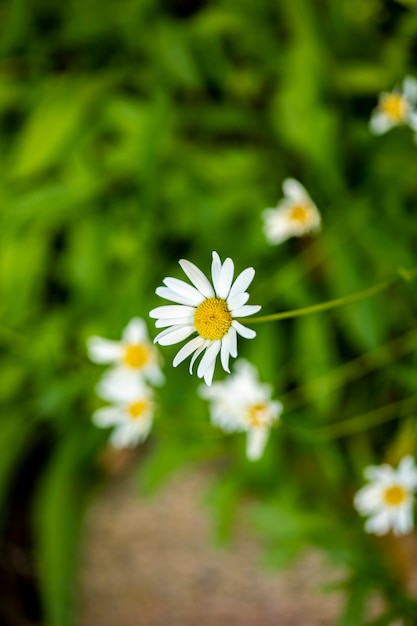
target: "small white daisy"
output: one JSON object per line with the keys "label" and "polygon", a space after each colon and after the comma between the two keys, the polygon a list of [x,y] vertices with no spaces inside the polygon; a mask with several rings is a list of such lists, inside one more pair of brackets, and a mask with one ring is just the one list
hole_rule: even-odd
{"label": "small white daisy", "polygon": [[159,365],[159,357],[157,349],[149,339],[145,322],[141,318],[135,317],[128,324],[123,331],[121,341],[115,341],[96,336],[89,337],[87,341],[87,348],[89,357],[93,362],[101,364],[112,364],[118,368],[139,373],[146,379],[153,384],[157,385],[163,383],[164,377]]}
{"label": "small white daisy", "polygon": [[300,237],[310,233],[319,232],[321,225],[321,216],[316,206],[301,183],[292,178],[288,178],[283,181],[282,189],[283,187],[284,197],[275,208],[268,208],[261,214],[264,221],[264,231],[267,241],[273,245],[279,244],[292,237]]}
{"label": "small white daisy", "polygon": [[271,400],[272,390],[269,384],[260,384],[256,368],[244,359],[236,361],[234,373],[224,381],[215,383],[209,388],[202,386],[198,390],[202,397],[210,401],[211,417],[212,423],[227,432],[247,432],[247,442],[246,451],[248,459],[257,460],[262,456],[269,434],[269,430],[272,424],[278,420],[283,408],[280,402]]}
{"label": "small white daisy", "polygon": [[104,374],[97,387],[97,393],[103,399],[111,403],[111,406],[106,406],[97,410],[92,417],[94,424],[99,427],[104,428],[111,426],[115,427],[110,437],[110,442],[112,446],[117,448],[132,447],[145,440],[149,433],[152,426],[154,411],[154,403],[152,391],[136,373],[125,370],[115,369]]}
{"label": "small white daisy", "polygon": [[378,135],[383,134],[394,127],[403,124],[411,126],[415,130],[417,130],[417,113],[416,109],[417,97],[417,81],[411,77],[406,77],[403,82],[402,89],[395,89],[391,92],[384,92],[380,94],[378,104],[371,114],[370,123],[370,129],[373,133]]}
{"label": "small white daisy", "polygon": [[365,525],[365,531],[379,535],[383,535],[392,530],[395,535],[405,534],[413,530],[413,514],[414,492],[417,487],[417,468],[411,456],[406,456],[401,461],[396,469],[387,464],[367,467],[363,475],[371,482],[359,490],[354,497],[354,506],[362,516],[370,516]]}
{"label": "small white daisy", "polygon": [[245,305],[249,298],[246,289],[252,281],[255,273],[254,268],[248,268],[241,272],[233,283],[234,267],[233,259],[227,258],[222,265],[218,252],[212,252],[211,283],[198,267],[186,260],[180,260],[179,264],[194,286],[175,278],[165,278],[163,281],[166,286],[156,288],[156,294],[177,304],[158,307],[150,311],[150,316],[156,319],[156,328],[166,328],[153,340],[161,345],[171,345],[186,339],[192,334],[198,333],[179,350],[173,361],[174,368],[193,353],[190,365],[190,374],[197,358],[204,352],[197,369],[197,376],[204,379],[207,385],[211,385],[214,373],[216,359],[219,353],[222,365],[225,371],[229,372],[229,356],[237,357],[237,334],[249,339],[256,336],[256,332],[242,325],[236,318],[242,318],[258,312],[262,307]]}

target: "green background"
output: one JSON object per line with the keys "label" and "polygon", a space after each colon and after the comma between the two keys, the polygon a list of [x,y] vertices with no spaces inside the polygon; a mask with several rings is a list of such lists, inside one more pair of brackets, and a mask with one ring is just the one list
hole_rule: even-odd
{"label": "green background", "polygon": [[[212,249],[234,260],[237,273],[250,265],[256,269],[249,303],[262,305],[264,314],[305,306],[344,295],[396,276],[399,268],[416,266],[417,145],[410,128],[397,128],[378,138],[371,134],[367,123],[381,90],[390,90],[408,75],[417,76],[417,14],[414,3],[376,0],[193,0],[14,0],[0,3],[2,30],[0,68],[0,350],[0,502],[3,560],[1,572],[0,615],[7,625],[15,614],[27,616],[30,604],[17,583],[7,579],[8,547],[13,541],[27,549],[33,569],[30,583],[37,598],[34,618],[49,626],[74,625],[77,549],[86,505],[105,476],[98,459],[109,434],[93,427],[89,416],[100,404],[93,391],[102,369],[87,361],[85,340],[94,333],[117,340],[131,316],[146,318],[151,337],[156,334],[147,311],[161,304],[154,291],[165,276],[183,277],[176,260],[186,257],[208,273]],[[368,594],[377,588],[387,599],[387,612],[374,624],[387,625],[396,615],[415,625],[416,610],[381,543],[363,534],[363,522],[352,509],[352,495],[363,484],[362,471],[368,463],[397,462],[403,454],[416,452],[415,284],[409,281],[371,299],[328,312],[257,327],[257,339],[239,343],[239,354],[257,365],[262,380],[271,384],[285,408],[281,427],[273,432],[262,460],[252,465],[245,460],[244,436],[224,437],[210,427],[207,405],[195,394],[199,381],[187,373],[187,366],[170,367],[177,346],[163,349],[167,382],[159,394],[159,409],[153,433],[140,452],[136,470],[141,494],[151,493],[165,477],[184,464],[219,461],[217,481],[210,495],[214,522],[221,540],[231,536],[236,508],[249,497],[253,529],[263,538],[267,563],[282,567],[305,545],[317,544],[345,570],[346,607],[340,625],[362,625]],[[322,213],[322,234],[270,247],[263,236],[261,213],[282,198],[281,182],[290,175],[303,183]]]}

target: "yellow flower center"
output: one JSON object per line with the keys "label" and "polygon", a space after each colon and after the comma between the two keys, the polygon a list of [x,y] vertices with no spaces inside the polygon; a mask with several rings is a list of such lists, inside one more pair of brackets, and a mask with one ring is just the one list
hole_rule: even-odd
{"label": "yellow flower center", "polygon": [[128,344],[125,348],[123,359],[124,363],[129,367],[136,369],[140,369],[148,362],[149,356],[149,348],[144,344]]}
{"label": "yellow flower center", "polygon": [[400,122],[404,120],[408,109],[408,103],[401,94],[395,93],[390,93],[392,94],[387,94],[382,97],[380,105],[381,111],[391,120],[396,122]]}
{"label": "yellow flower center", "polygon": [[143,416],[148,407],[148,402],[145,400],[139,400],[129,404],[127,409],[129,414],[130,418],[134,420],[139,419]]}
{"label": "yellow flower center", "polygon": [[254,427],[261,426],[265,425],[266,421],[265,419],[265,415],[267,407],[266,403],[258,403],[250,406],[247,412],[247,418],[250,425]]}
{"label": "yellow flower center", "polygon": [[407,498],[408,494],[407,490],[402,487],[402,486],[394,484],[386,489],[383,496],[386,503],[391,506],[398,506],[404,503]]}
{"label": "yellow flower center", "polygon": [[299,204],[292,206],[289,215],[289,219],[302,225],[306,224],[309,219],[310,213],[308,205]]}
{"label": "yellow flower center", "polygon": [[224,300],[217,298],[208,298],[198,305],[194,315],[194,325],[199,335],[205,339],[216,340],[223,338],[227,333],[232,323],[232,317]]}

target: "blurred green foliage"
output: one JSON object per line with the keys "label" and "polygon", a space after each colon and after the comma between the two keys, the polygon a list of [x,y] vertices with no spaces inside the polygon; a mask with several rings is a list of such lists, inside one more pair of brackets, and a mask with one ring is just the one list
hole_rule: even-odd
{"label": "blurred green foliage", "polygon": [[[85,339],[93,333],[116,339],[132,315],[148,318],[148,311],[160,303],[154,292],[164,276],[182,276],[176,261],[183,256],[208,271],[211,250],[233,258],[238,271],[252,265],[257,271],[250,298],[268,313],[304,306],[347,294],[396,275],[399,268],[416,266],[417,145],[409,128],[397,128],[378,138],[371,135],[367,125],[379,91],[389,89],[416,70],[417,4],[377,0],[216,0],[67,0],[14,0],[0,4],[3,32],[0,65],[0,202],[0,343],[1,347],[0,496],[4,542],[8,541],[22,477],[32,475],[25,502],[45,625],[68,626],[74,623],[76,554],[85,506],[101,474],[97,459],[108,435],[93,428],[89,417],[97,405],[93,390],[100,371],[86,359]],[[416,285],[407,283],[370,300],[313,316],[257,326],[257,340],[240,343],[239,353],[258,366],[262,380],[271,382],[285,409],[282,426],[273,433],[263,459],[254,465],[246,462],[242,437],[223,437],[210,428],[207,408],[195,393],[198,381],[183,367],[170,367],[177,347],[164,350],[167,383],[159,394],[159,415],[137,467],[143,493],[151,491],[169,474],[185,464],[219,459],[218,481],[208,498],[220,537],[229,537],[237,508],[245,501],[253,524],[265,541],[267,562],[282,567],[306,545],[318,545],[346,569],[346,611],[339,624],[353,626],[364,623],[368,597],[375,589],[384,595],[388,609],[374,624],[388,624],[397,616],[414,625],[416,611],[380,542],[366,536],[352,506],[352,494],[362,484],[363,466],[416,452]],[[303,183],[322,212],[323,232],[314,239],[293,240],[270,248],[262,235],[261,211],[281,198],[281,181],[291,175]],[[347,432],[336,425],[353,417]]]}

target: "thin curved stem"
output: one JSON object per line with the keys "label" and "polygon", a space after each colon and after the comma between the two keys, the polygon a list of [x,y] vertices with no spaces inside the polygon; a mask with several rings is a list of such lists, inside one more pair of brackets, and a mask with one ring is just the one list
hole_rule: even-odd
{"label": "thin curved stem", "polygon": [[392,420],[402,418],[408,414],[416,413],[417,407],[417,393],[407,398],[396,401],[364,414],[358,415],[348,419],[322,427],[307,427],[291,426],[287,421],[286,426],[290,426],[294,431],[304,435],[310,436],[315,440],[322,441],[326,441],[360,433]]}
{"label": "thin curved stem", "polygon": [[[403,281],[413,280],[417,275],[417,267],[410,270],[402,268],[397,271],[399,276],[388,281],[385,281],[361,291],[314,305],[273,314],[251,318],[250,324],[267,322],[293,318],[336,308],[372,297]],[[246,317],[244,321],[248,322]]]}
{"label": "thin curved stem", "polygon": [[18,331],[0,324],[0,341],[4,340],[11,343],[22,343],[26,341],[27,337],[23,334]]}
{"label": "thin curved stem", "polygon": [[334,369],[308,381],[280,396],[280,400],[285,407],[285,413],[287,414],[309,403],[309,392],[325,382],[326,393],[329,393],[380,368],[385,367],[403,355],[416,350],[417,346],[417,331],[415,328],[389,341]]}

